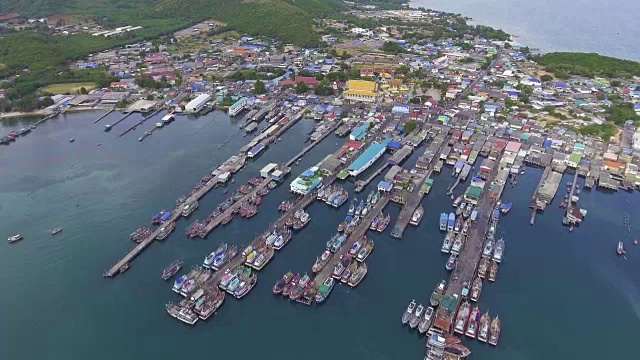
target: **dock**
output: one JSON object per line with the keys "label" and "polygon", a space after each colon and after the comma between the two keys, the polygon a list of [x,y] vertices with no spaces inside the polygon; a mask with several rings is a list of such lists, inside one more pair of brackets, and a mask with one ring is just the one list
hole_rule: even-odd
{"label": "dock", "polygon": [[114,111],[115,111],[115,107],[113,108],[106,113],[101,116],[98,118],[93,122],[94,124],[98,122],[103,119],[109,115]]}
{"label": "dock", "polygon": [[340,126],[340,123],[335,123],[332,127],[328,128],[320,137],[307,146],[301,151],[288,161],[285,165],[289,168],[293,163],[301,158],[319,143],[323,141],[328,135],[338,127]]}
{"label": "dock", "polygon": [[133,125],[118,135],[118,137],[121,137],[137,128],[137,127],[145,122],[149,119],[153,117],[161,111],[162,111],[162,107],[153,112],[149,115],[145,117],[137,123]]}
{"label": "dock", "polygon": [[[446,290],[446,295],[452,296],[455,294],[459,296],[466,282],[469,286],[472,282],[481,258],[485,236],[490,224],[492,212],[498,200],[491,197],[491,193],[486,186],[476,206],[478,215],[469,232],[466,243],[458,257],[455,267],[450,277]],[[441,330],[450,331],[450,326],[454,319],[455,311],[451,312],[444,307],[439,307],[436,313],[435,319],[445,319],[448,323],[447,328]],[[496,166],[488,177],[487,186],[495,179],[498,173],[498,167]]]}
{"label": "dock", "polygon": [[36,127],[42,123],[43,123],[48,120],[58,115],[58,113],[56,112],[53,113],[45,117],[33,124],[33,127]]}
{"label": "dock", "polygon": [[[357,240],[361,239],[367,232],[374,218],[380,214],[388,204],[390,199],[389,195],[386,194],[381,196],[375,206],[361,222],[358,226],[349,236],[346,241],[342,246],[341,249],[349,250]],[[314,280],[314,286],[317,290],[327,278],[331,275],[336,264],[341,260],[339,255],[344,254],[344,250],[335,254],[333,254],[328,262],[316,276]]]}
{"label": "dock", "polygon": [[133,112],[129,112],[124,115],[118,120],[112,124],[107,124],[105,130],[105,131],[109,131],[110,130],[115,126],[119,124],[119,123],[123,121],[131,115],[133,114]]}

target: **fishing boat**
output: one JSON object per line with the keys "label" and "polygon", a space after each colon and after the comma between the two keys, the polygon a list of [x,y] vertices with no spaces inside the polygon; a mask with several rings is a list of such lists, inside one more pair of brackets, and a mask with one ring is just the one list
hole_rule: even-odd
{"label": "fishing boat", "polygon": [[291,240],[292,236],[292,232],[288,229],[284,229],[279,233],[272,245],[275,250],[280,250]]}
{"label": "fishing boat", "polygon": [[415,300],[412,300],[403,314],[402,319],[402,325],[407,324],[413,315],[416,307],[417,305]]}
{"label": "fishing boat", "polygon": [[371,209],[371,206],[372,205],[368,204],[362,209],[361,214],[361,216],[364,217],[368,214]]}
{"label": "fishing boat", "polygon": [[359,216],[360,216],[361,213],[365,206],[365,204],[363,200],[361,200],[360,203],[356,209],[355,208],[354,215]]}
{"label": "fishing boat", "polygon": [[339,280],[344,272],[350,265],[352,260],[350,256],[346,255],[341,255],[341,258],[339,262],[335,265],[333,270],[332,275],[335,279]]}
{"label": "fishing boat", "polygon": [[454,231],[454,226],[456,221],[456,217],[454,213],[449,213],[447,224],[447,231]]}
{"label": "fishing boat", "polygon": [[452,207],[457,207],[459,206],[463,199],[463,195],[458,196],[455,200],[454,200],[452,205],[454,206]]}
{"label": "fishing boat", "polygon": [[490,326],[490,322],[491,318],[490,317],[489,312],[487,312],[481,316],[479,322],[477,338],[478,340],[486,343],[488,339]]}
{"label": "fishing boat", "polygon": [[379,232],[384,232],[387,227],[391,221],[391,217],[390,214],[388,214],[384,217],[383,221],[382,219],[378,225],[377,230]]}
{"label": "fishing boat", "polygon": [[299,298],[300,297],[307,286],[310,280],[310,278],[306,273],[298,282],[294,289],[293,288],[289,296],[291,300],[295,300]]}
{"label": "fishing boat", "polygon": [[303,228],[307,225],[310,220],[310,218],[309,214],[305,212],[302,215],[298,220],[293,223],[293,229],[295,230],[299,230]]}
{"label": "fishing boat", "polygon": [[347,238],[348,237],[344,234],[340,234],[334,241],[330,250],[333,253],[337,253],[340,249],[346,240]]}
{"label": "fishing boat", "polygon": [[310,281],[305,288],[301,296],[295,301],[306,305],[311,305],[314,299],[316,294],[316,290],[314,286],[313,281]]}
{"label": "fishing boat", "polygon": [[219,255],[216,255],[214,260],[211,266],[210,267],[217,271],[229,261],[229,259],[235,256],[238,249],[234,246],[223,253]]}
{"label": "fishing boat", "polygon": [[326,265],[330,259],[331,257],[331,253],[329,250],[325,250],[320,257],[317,258],[316,261],[312,267],[312,271],[314,274],[320,272]]}
{"label": "fishing boat", "polygon": [[456,233],[460,233],[462,229],[464,220],[463,219],[462,217],[458,217],[455,223],[454,228],[454,232]]}
{"label": "fishing boat", "polygon": [[174,222],[170,222],[165,225],[166,226],[161,227],[157,235],[156,236],[156,240],[163,240],[174,230],[176,226]]}
{"label": "fishing boat", "polygon": [[453,244],[451,248],[451,253],[456,254],[456,255],[460,253],[464,244],[464,240],[465,238],[461,233],[457,235],[456,234]]}
{"label": "fishing boat", "polygon": [[500,263],[502,259],[505,247],[505,243],[503,239],[501,237],[496,243],[495,248],[493,252],[493,256],[492,257],[493,261]]}
{"label": "fishing boat", "polygon": [[348,215],[350,216],[354,215],[355,210],[356,206],[355,201],[356,203],[356,199],[354,198],[350,204],[348,211]]}
{"label": "fishing boat", "polygon": [[482,256],[488,258],[492,256],[493,250],[495,243],[496,242],[492,239],[488,239],[490,240],[486,241],[484,246]]}
{"label": "fishing boat", "polygon": [[337,231],[340,232],[344,232],[346,229],[351,219],[351,217],[349,216],[347,216],[348,220],[345,219],[343,222],[339,223],[338,228],[337,226]]}
{"label": "fishing boat", "polygon": [[63,231],[63,228],[59,227],[55,227],[55,228],[48,230],[49,234],[52,235],[52,236],[57,234]]}
{"label": "fishing boat", "polygon": [[426,310],[425,309],[424,315],[420,321],[418,328],[420,334],[424,334],[428,329],[431,322],[432,317],[435,310],[434,307],[429,306]]}
{"label": "fishing boat", "polygon": [[498,316],[491,321],[489,336],[488,342],[490,345],[497,346],[501,332],[501,323]]}
{"label": "fishing boat", "polygon": [[373,197],[372,196],[371,204],[374,205],[378,202],[381,196],[381,194],[379,190],[375,190]]}
{"label": "fishing boat", "polygon": [[9,243],[13,243],[18,241],[24,238],[22,236],[21,234],[17,234],[9,237],[8,236],[8,241]]}
{"label": "fishing boat", "polygon": [[180,293],[180,291],[187,279],[187,275],[182,275],[175,280],[173,285],[172,290],[177,293]]}
{"label": "fishing boat", "polygon": [[500,209],[501,213],[506,214],[510,211],[513,205],[512,203],[504,203],[500,205]]}
{"label": "fishing boat", "polygon": [[275,249],[273,247],[267,246],[261,249],[258,254],[255,260],[251,266],[254,269],[259,271],[260,270],[272,259],[275,253]]}
{"label": "fishing boat", "polygon": [[333,289],[335,284],[335,280],[330,276],[326,278],[326,279],[323,283],[319,288],[315,295],[315,300],[317,304],[324,302],[329,295]]}
{"label": "fishing boat", "polygon": [[494,261],[492,261],[489,269],[488,280],[492,282],[496,281],[498,268],[498,263]]}
{"label": "fishing boat", "polygon": [[351,276],[358,268],[358,262],[352,261],[349,265],[345,270],[341,276],[340,279],[341,282],[347,284]]}
{"label": "fishing boat", "polygon": [[445,253],[449,253],[451,251],[455,236],[453,232],[454,231],[448,231],[443,241],[443,244],[441,248],[441,252]]}
{"label": "fishing boat", "polygon": [[479,299],[482,289],[482,280],[480,277],[476,277],[473,282],[472,284],[470,297],[471,301],[477,302]]}
{"label": "fishing boat", "polygon": [[374,247],[374,240],[372,239],[368,239],[366,243],[358,252],[356,259],[357,261],[362,262],[367,258],[372,251]]}
{"label": "fishing boat", "polygon": [[444,359],[463,359],[470,355],[471,351],[467,347],[460,343],[450,344],[446,342],[444,349]]}
{"label": "fishing boat", "polygon": [[193,325],[197,322],[199,318],[197,314],[193,311],[187,308],[181,307],[170,303],[166,304],[166,309],[169,315],[189,325]]}
{"label": "fishing boat", "polygon": [[414,212],[412,215],[412,217],[409,223],[412,225],[416,226],[419,225],[424,213],[424,209],[421,204]]}
{"label": "fishing boat", "polygon": [[455,266],[455,265],[457,258],[458,255],[454,253],[452,253],[447,261],[446,266],[446,270],[451,271],[452,271]]}
{"label": "fishing boat", "polygon": [[257,282],[257,274],[253,273],[255,274],[250,275],[249,278],[244,281],[242,281],[238,287],[234,292],[234,296],[236,299],[240,299],[246,295],[255,285]]}
{"label": "fishing boat", "polygon": [[620,255],[624,255],[626,254],[626,250],[625,250],[623,242],[619,241],[617,247],[617,254]]}
{"label": "fishing boat", "polygon": [[175,260],[175,261],[171,263],[168,267],[164,269],[161,278],[166,281],[167,280],[177,273],[181,268],[183,263],[182,260]]}
{"label": "fishing boat", "polygon": [[436,307],[439,305],[440,301],[441,298],[444,293],[446,284],[446,280],[442,280],[435,288],[432,293],[430,297],[430,302],[431,306]]}
{"label": "fishing boat", "polygon": [[440,217],[439,226],[440,231],[446,231],[447,229],[447,221],[448,217],[447,213],[441,213]]}
{"label": "fishing boat", "polygon": [[272,289],[273,294],[281,294],[287,284],[289,284],[292,280],[294,276],[294,274],[290,271],[289,271],[281,278],[275,284]]}
{"label": "fishing boat", "polygon": [[468,337],[475,339],[478,331],[478,323],[480,315],[480,311],[478,307],[476,305],[472,311],[470,316],[469,317],[467,328],[464,334]]}
{"label": "fishing boat", "polygon": [[333,246],[333,245],[338,238],[339,236],[340,238],[340,233],[336,233],[338,234],[334,234],[326,243],[326,249],[330,250]]}
{"label": "fishing boat", "polygon": [[488,258],[482,257],[484,258],[481,258],[478,268],[478,276],[481,278],[485,278],[489,266],[489,262]]}
{"label": "fishing boat", "polygon": [[468,203],[463,212],[463,214],[462,214],[464,219],[468,219],[470,216],[473,210],[474,206],[472,203]]}
{"label": "fishing boat", "polygon": [[181,213],[183,217],[187,217],[195,211],[198,207],[198,201],[194,201],[191,203],[185,204],[183,208]]}
{"label": "fishing boat", "polygon": [[455,323],[454,330],[455,333],[462,335],[464,334],[466,328],[466,324],[468,320],[470,311],[470,303],[466,301],[462,303],[462,304],[458,312]]}
{"label": "fishing boat", "polygon": [[371,204],[372,202],[373,197],[374,193],[374,190],[372,190],[367,197],[366,202],[367,204]]}
{"label": "fishing boat", "polygon": [[419,304],[416,309],[415,313],[414,313],[409,321],[409,325],[411,329],[415,329],[419,323],[423,315],[424,311],[424,306],[421,304]]}
{"label": "fishing boat", "polygon": [[288,297],[289,297],[291,292],[297,285],[301,278],[300,274],[296,273],[290,282],[286,284],[282,292],[283,296]]}
{"label": "fishing boat", "polygon": [[355,271],[353,271],[350,277],[347,282],[348,285],[352,287],[356,287],[362,280],[366,275],[368,271],[368,268],[365,262],[360,264]]}
{"label": "fishing boat", "polygon": [[349,254],[352,256],[356,256],[360,249],[365,245],[367,240],[365,235],[364,237],[359,239],[353,244],[349,250]]}
{"label": "fishing boat", "polygon": [[215,311],[217,311],[224,301],[226,294],[224,291],[216,291],[215,295],[211,295],[211,297],[206,299],[203,303],[202,307],[199,309],[197,308],[193,310],[198,313],[199,317],[203,320],[207,320]]}
{"label": "fishing boat", "polygon": [[462,202],[457,208],[455,213],[456,213],[457,216],[460,216],[465,209],[466,207],[466,202]]}
{"label": "fishing boat", "polygon": [[370,225],[370,230],[376,231],[378,225],[379,225],[380,220],[380,216],[376,216],[373,220],[371,224]]}

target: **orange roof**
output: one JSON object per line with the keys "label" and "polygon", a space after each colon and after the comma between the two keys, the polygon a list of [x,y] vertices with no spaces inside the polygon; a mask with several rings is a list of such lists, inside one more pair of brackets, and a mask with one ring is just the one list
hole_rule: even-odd
{"label": "orange roof", "polygon": [[626,168],[625,164],[616,161],[606,160],[604,162],[605,167],[609,168],[613,168],[624,169]]}

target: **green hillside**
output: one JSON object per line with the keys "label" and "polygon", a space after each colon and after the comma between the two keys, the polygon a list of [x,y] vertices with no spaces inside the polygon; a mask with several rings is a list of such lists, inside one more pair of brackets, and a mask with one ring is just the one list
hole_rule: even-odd
{"label": "green hillside", "polygon": [[640,63],[634,61],[624,60],[592,53],[556,52],[546,54],[534,59],[544,66],[547,71],[552,72],[559,77],[566,77],[567,74],[587,76],[591,77],[596,76],[621,77],[640,76]]}

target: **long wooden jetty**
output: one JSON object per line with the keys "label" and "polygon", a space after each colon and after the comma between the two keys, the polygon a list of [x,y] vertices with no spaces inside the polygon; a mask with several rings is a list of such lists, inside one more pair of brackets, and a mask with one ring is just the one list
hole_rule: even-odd
{"label": "long wooden jetty", "polygon": [[539,209],[544,211],[544,208],[540,208],[538,204],[537,193],[540,188],[552,170],[552,166],[546,166],[542,176],[532,196],[531,205],[532,211],[530,219],[530,225],[534,225],[537,213]]}
{"label": "long wooden jetty", "polygon": [[356,228],[348,237],[346,241],[341,247],[342,251],[332,255],[329,261],[317,275],[314,280],[314,285],[317,290],[328,277],[332,275],[333,270],[336,264],[341,260],[340,255],[343,254],[345,249],[348,251],[353,245],[357,241],[365,235],[375,217],[381,213],[387,205],[390,199],[389,194],[383,194],[380,198],[371,211],[362,220]]}
{"label": "long wooden jetty", "polygon": [[319,143],[325,139],[328,135],[341,125],[338,121],[333,126],[328,129],[322,134],[320,138],[317,139],[307,146],[300,152],[290,159],[285,165],[289,167],[296,161],[302,157],[307,153],[314,147]]}
{"label": "long wooden jetty", "polygon": [[57,112],[46,116],[35,123],[33,125],[34,128],[48,120],[58,115],[58,113]]}
{"label": "long wooden jetty", "polygon": [[149,115],[145,117],[137,123],[131,126],[127,129],[118,135],[118,137],[121,137],[133,130],[137,128],[137,127],[145,122],[149,119],[153,117],[161,111],[164,109],[160,108],[153,112]]}
{"label": "long wooden jetty", "polygon": [[94,124],[98,122],[106,117],[114,111],[115,111],[115,107],[111,109],[107,112],[98,118],[93,122]]}
{"label": "long wooden jetty", "polygon": [[126,119],[128,117],[133,114],[133,112],[129,112],[125,114],[121,117],[121,118],[112,124],[108,124],[108,127],[104,129],[106,130],[110,130],[115,126]]}

